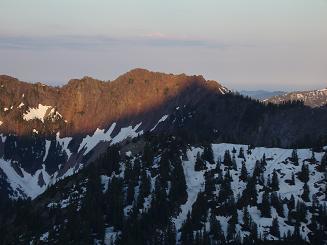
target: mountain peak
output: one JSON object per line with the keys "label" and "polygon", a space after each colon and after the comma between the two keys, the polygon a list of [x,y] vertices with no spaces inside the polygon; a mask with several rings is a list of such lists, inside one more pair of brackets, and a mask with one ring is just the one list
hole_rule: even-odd
{"label": "mountain peak", "polygon": [[[55,88],[41,83],[33,84],[21,82],[17,79],[6,76],[0,77],[0,81],[16,81],[7,83],[1,90],[0,106],[1,131],[14,133],[19,135],[28,134],[34,129],[39,127],[44,123],[35,119],[28,121],[22,120],[24,114],[28,110],[33,110],[37,108],[55,108],[61,116],[56,122],[46,122],[50,124],[43,128],[50,132],[62,130],[65,135],[70,135],[91,133],[98,128],[107,128],[111,123],[133,117],[142,117],[151,110],[154,115],[167,112],[178,106],[193,104],[211,94],[218,95],[224,93],[228,90],[215,81],[207,81],[201,76],[190,76],[183,74],[177,75],[154,72],[145,69],[137,68],[122,75],[110,82],[103,81],[87,76],[80,79],[72,79],[64,86]],[[152,120],[157,120],[156,115]]]}

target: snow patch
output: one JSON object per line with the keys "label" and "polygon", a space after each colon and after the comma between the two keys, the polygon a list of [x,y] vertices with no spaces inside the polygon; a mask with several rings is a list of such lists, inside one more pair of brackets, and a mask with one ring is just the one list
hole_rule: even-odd
{"label": "snow patch", "polygon": [[110,127],[106,133],[104,129],[96,129],[96,130],[92,136],[89,135],[85,137],[79,147],[78,151],[80,151],[85,148],[86,149],[84,153],[85,154],[86,154],[92,150],[98,143],[106,141],[109,142],[110,140],[112,144],[114,144],[120,142],[128,138],[132,138],[136,137],[140,134],[143,134],[143,131],[136,132],[142,123],[137,124],[135,127],[130,126],[123,128],[121,128],[120,132],[114,137],[111,136],[112,133],[116,126],[116,123],[113,123]]}
{"label": "snow patch", "polygon": [[92,136],[89,136],[89,135],[85,137],[79,147],[78,151],[80,151],[84,148],[86,148],[86,151],[83,153],[86,154],[94,148],[99,142],[103,141],[107,141],[111,140],[111,135],[116,125],[116,123],[113,123],[110,127],[106,133],[104,129],[99,129],[98,127]]}
{"label": "snow patch", "polygon": [[34,119],[38,119],[44,122],[44,118],[46,115],[47,111],[51,108],[52,108],[51,106],[47,106],[40,104],[39,104],[37,108],[29,108],[27,112],[23,114],[23,119],[27,121]]}
{"label": "snow patch", "polygon": [[72,139],[72,137],[70,137],[60,138],[60,132],[57,132],[56,137],[57,142],[62,146],[63,150],[67,153],[68,159],[69,159],[72,154],[70,150],[69,151],[68,146],[70,142]]}
{"label": "snow patch", "polygon": [[23,119],[27,121],[35,119],[38,119],[44,123],[44,119],[51,116],[52,117],[52,121],[56,121],[54,120],[58,118],[63,118],[61,114],[60,113],[56,111],[56,109],[51,106],[50,106],[39,104],[38,107],[34,108],[29,108],[26,113],[23,114]]}
{"label": "snow patch", "polygon": [[195,171],[194,168],[195,163],[197,154],[202,152],[203,151],[199,148],[192,148],[191,150],[187,152],[188,161],[183,161],[182,165],[183,165],[184,172],[187,188],[187,192],[188,196],[187,201],[184,205],[181,206],[181,210],[182,210],[176,218],[175,217],[173,221],[175,224],[177,232],[178,231],[179,231],[182,226],[183,223],[186,219],[188,212],[192,210],[192,206],[195,202],[197,198],[198,193],[203,190],[204,190],[205,179],[204,178],[204,172],[206,171]]}
{"label": "snow patch", "polygon": [[140,132],[136,132],[139,127],[141,126],[142,122],[141,122],[134,127],[134,128],[131,126],[123,128],[122,127],[120,131],[112,140],[112,144],[114,144],[122,141],[128,138],[132,138],[136,137],[140,134],[144,134],[143,133],[142,129]]}
{"label": "snow patch", "polygon": [[162,122],[164,122],[168,117],[168,115],[164,115],[164,117],[163,115],[161,119],[159,119],[159,120],[155,126],[150,130],[152,133],[153,129],[154,131],[155,129],[158,125],[159,124]]}
{"label": "snow patch", "polygon": [[46,141],[45,150],[45,154],[43,158],[43,163],[45,161],[48,155],[49,150],[51,143],[51,141],[47,140]]}
{"label": "snow patch", "polygon": [[21,169],[23,177],[22,177],[16,172],[12,166],[11,161],[7,161],[3,159],[0,159],[0,167],[3,171],[7,177],[9,183],[14,192],[11,197],[15,199],[21,197],[20,191],[26,194],[26,196],[30,197],[33,199],[46,190],[47,184],[40,187],[38,183],[39,179],[39,175],[42,174],[43,179],[45,183],[49,183],[50,177],[45,170],[45,166],[43,164],[41,169],[37,170],[34,175],[32,175]]}

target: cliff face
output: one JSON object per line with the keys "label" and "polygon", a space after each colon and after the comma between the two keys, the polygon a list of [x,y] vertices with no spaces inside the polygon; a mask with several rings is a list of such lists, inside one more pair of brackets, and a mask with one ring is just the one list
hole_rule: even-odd
{"label": "cliff face", "polygon": [[[13,133],[20,135],[28,134],[35,129],[43,133],[48,134],[56,132],[60,130],[64,135],[71,135],[91,133],[97,128],[105,128],[112,123],[118,121],[127,121],[149,111],[163,107],[167,108],[172,103],[171,100],[177,101],[181,103],[188,104],[198,100],[205,95],[204,91],[209,90],[218,94],[226,93],[226,89],[214,81],[207,81],[201,76],[171,75],[160,73],[151,72],[141,69],[135,69],[119,77],[115,80],[111,82],[104,82],[89,77],[85,77],[81,79],[70,80],[67,85],[59,88],[51,87],[41,84],[30,84],[18,81],[17,79],[5,76],[0,76],[0,84],[1,88],[0,93],[0,119],[2,122],[0,132]],[[50,111],[46,111],[44,122],[38,118],[28,120],[24,119],[24,114],[33,108],[40,109],[38,105],[48,106]],[[58,116],[56,119],[51,118],[50,112],[52,108]],[[197,87],[197,90],[190,90],[191,87]]]}

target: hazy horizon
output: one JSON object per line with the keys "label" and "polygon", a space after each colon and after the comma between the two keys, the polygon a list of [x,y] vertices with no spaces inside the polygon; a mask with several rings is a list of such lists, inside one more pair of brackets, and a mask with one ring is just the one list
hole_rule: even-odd
{"label": "hazy horizon", "polygon": [[271,91],[280,90],[286,91],[318,89],[327,87],[327,27],[327,0],[310,1],[306,0],[251,0],[247,1],[237,0],[173,1],[145,0],[107,1],[73,0],[68,2],[63,0],[51,1],[31,0],[27,1],[9,0],[1,0],[0,8],[0,74],[6,74],[27,82],[41,82],[53,85],[64,85],[69,79],[89,76],[102,80],[113,80],[118,76],[134,68],[139,67],[154,71],[177,74],[202,75],[207,79],[219,81],[228,88],[236,90],[255,90],[262,89]]}

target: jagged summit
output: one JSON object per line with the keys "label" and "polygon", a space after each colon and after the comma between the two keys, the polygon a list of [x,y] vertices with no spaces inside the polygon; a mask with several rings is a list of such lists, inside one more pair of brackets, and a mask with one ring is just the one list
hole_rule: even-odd
{"label": "jagged summit", "polygon": [[[53,87],[39,83],[33,84],[22,82],[14,78],[7,76],[0,76],[1,95],[0,102],[0,119],[3,123],[0,132],[10,132],[18,134],[26,134],[38,126],[39,121],[27,122],[21,119],[23,113],[30,108],[35,108],[39,105],[54,107],[62,116],[62,120],[55,125],[47,125],[48,132],[52,132],[59,129],[68,135],[93,132],[98,127],[106,127],[113,122],[133,115],[145,113],[146,111],[153,110],[157,107],[165,108],[165,102],[179,98],[179,103],[187,104],[202,97],[209,92],[215,92],[219,94],[228,90],[216,82],[207,81],[201,76],[188,76],[184,74],[178,75],[167,74],[156,72],[151,72],[147,70],[138,68],[130,71],[120,76],[116,79],[110,82],[106,82],[89,77],[84,77],[80,79],[72,79],[65,85],[61,87]],[[182,93],[188,96],[179,97]]]}

